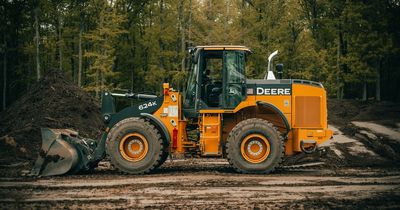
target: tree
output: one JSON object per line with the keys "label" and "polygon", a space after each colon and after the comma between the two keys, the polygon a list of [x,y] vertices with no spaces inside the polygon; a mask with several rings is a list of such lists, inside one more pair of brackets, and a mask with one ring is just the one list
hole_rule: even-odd
{"label": "tree", "polygon": [[6,98],[7,90],[7,44],[6,35],[7,34],[3,33],[3,44],[2,48],[3,56],[3,84],[2,97],[3,95],[2,102],[2,110],[4,110],[6,109],[7,97]]}
{"label": "tree", "polygon": [[366,99],[373,96],[378,100],[400,100],[399,85],[397,81],[400,76],[400,57],[398,52],[400,48],[400,6],[397,1],[313,0],[273,0],[269,1],[255,0],[112,0],[89,0],[13,1],[1,0],[0,7],[2,13],[1,40],[2,92],[1,103],[3,109],[22,94],[51,68],[57,68],[71,76],[74,82],[99,96],[100,91],[106,88],[122,88],[137,92],[157,93],[161,91],[161,84],[166,81],[171,83],[172,88],[182,89],[186,76],[186,69],[188,62],[187,47],[208,44],[237,44],[249,46],[254,52],[247,62],[246,75],[250,78],[262,78],[265,74],[268,55],[275,50],[280,50],[276,62],[285,63],[285,78],[299,78],[322,81],[330,97],[335,95],[339,98],[361,98]]}
{"label": "tree", "polygon": [[34,10],[35,28],[35,35],[36,53],[36,69],[37,79],[38,81],[41,77],[40,62],[40,34],[39,29],[40,31],[39,18],[40,4],[40,0],[36,0],[36,6]]}
{"label": "tree", "polygon": [[115,58],[115,52],[114,43],[119,35],[125,32],[121,27],[121,24],[125,21],[125,17],[117,13],[113,3],[100,0],[92,0],[92,9],[98,12],[92,17],[98,19],[98,25],[93,29],[83,36],[91,45],[91,50],[85,51],[85,56],[91,60],[91,63],[88,76],[92,79],[86,87],[86,90],[95,91],[97,99],[99,97],[101,92],[108,87],[113,85],[107,82],[108,77],[116,76],[113,70],[113,65]]}

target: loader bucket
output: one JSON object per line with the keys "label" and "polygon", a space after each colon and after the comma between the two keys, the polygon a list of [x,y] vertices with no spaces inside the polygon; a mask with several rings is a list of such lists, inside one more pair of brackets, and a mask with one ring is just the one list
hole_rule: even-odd
{"label": "loader bucket", "polygon": [[38,158],[35,163],[34,167],[31,172],[31,175],[36,176],[45,176],[58,175],[65,174],[73,170],[79,165],[80,159],[79,151],[77,150],[76,146],[72,144],[68,141],[69,137],[72,137],[78,134],[74,131],[66,129],[57,129],[41,128],[42,140],[42,145],[40,153]]}

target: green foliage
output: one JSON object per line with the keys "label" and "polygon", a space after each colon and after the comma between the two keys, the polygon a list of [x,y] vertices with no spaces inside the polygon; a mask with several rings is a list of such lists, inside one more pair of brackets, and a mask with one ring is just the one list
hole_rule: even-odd
{"label": "green foliage", "polygon": [[[161,84],[166,81],[170,82],[172,87],[183,90],[187,74],[184,68],[188,68],[187,47],[196,45],[217,44],[247,45],[255,52],[248,59],[246,73],[249,78],[262,78],[266,72],[268,54],[280,50],[275,63],[284,63],[284,77],[289,78],[298,78],[322,81],[330,96],[362,97],[361,87],[366,83],[370,86],[377,86],[381,80],[384,89],[396,85],[399,76],[400,22],[400,6],[397,1],[315,0],[221,0],[106,0],[36,0],[34,1],[1,1],[0,8],[3,14],[1,30],[7,44],[2,43],[2,55],[7,51],[8,98],[12,99],[22,92],[35,81],[36,64],[35,21],[35,10],[38,15],[40,37],[39,42],[39,52],[41,70],[44,75],[49,68],[57,68],[67,73],[77,83],[80,75],[84,88],[97,94],[104,89],[128,89],[135,92],[156,93],[161,91]],[[400,94],[394,93],[385,97],[394,100],[400,100]],[[83,59],[79,55],[79,48],[83,51]],[[78,70],[82,66],[81,75]]]}
{"label": "green foliage", "polygon": [[122,27],[122,25],[125,20],[125,16],[117,13],[116,7],[109,2],[101,0],[91,0],[88,9],[93,14],[92,18],[97,20],[96,24],[93,29],[84,34],[84,38],[90,46],[89,50],[86,51],[84,55],[88,59],[90,64],[87,73],[88,81],[85,88],[90,91],[95,91],[98,98],[100,92],[105,89],[110,89],[114,85],[110,82],[110,79],[117,76],[116,72],[113,68],[116,57],[115,54],[116,49],[115,46],[118,36],[126,32]]}

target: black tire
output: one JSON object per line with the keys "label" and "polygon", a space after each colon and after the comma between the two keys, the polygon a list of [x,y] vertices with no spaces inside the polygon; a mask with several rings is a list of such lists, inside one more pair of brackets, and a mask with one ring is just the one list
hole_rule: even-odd
{"label": "black tire", "polygon": [[165,163],[169,155],[169,151],[167,150],[168,151],[163,151],[159,164],[155,167],[157,168],[161,166],[161,165]]}
{"label": "black tire", "polygon": [[163,143],[164,147],[162,153],[161,158],[159,162],[155,167],[157,168],[161,166],[167,159],[169,155],[169,144],[163,137]]}
{"label": "black tire", "polygon": [[[256,118],[252,118],[243,121],[239,123],[233,128],[228,137],[226,147],[226,152],[227,158],[231,166],[237,171],[241,173],[248,173],[267,174],[273,172],[276,166],[277,166],[281,163],[284,156],[284,144],[283,139],[279,131],[272,124],[265,120]],[[257,163],[252,163],[245,159],[244,155],[242,155],[241,148],[242,141],[250,135],[257,135],[265,137],[269,144],[270,148],[268,155],[266,155],[266,159],[261,162]]]}
{"label": "black tire", "polygon": [[[163,147],[161,158],[157,165],[154,167],[156,168],[160,167],[167,159],[169,155],[169,143],[165,137],[165,136],[162,135]],[[162,129],[158,127],[153,124],[152,124],[159,131]],[[147,119],[145,119],[147,123],[148,122],[151,123],[151,121]]]}
{"label": "black tire", "polygon": [[[110,131],[108,135],[106,144],[107,148],[107,153],[110,157],[111,163],[118,169],[123,172],[131,174],[142,174],[147,173],[153,170],[160,165],[163,155],[164,146],[163,141],[159,132],[151,123],[139,118],[127,118],[117,123]],[[147,142],[147,152],[143,158],[137,161],[131,161],[124,158],[120,151],[120,144],[124,137],[132,133],[139,134],[143,136]]]}

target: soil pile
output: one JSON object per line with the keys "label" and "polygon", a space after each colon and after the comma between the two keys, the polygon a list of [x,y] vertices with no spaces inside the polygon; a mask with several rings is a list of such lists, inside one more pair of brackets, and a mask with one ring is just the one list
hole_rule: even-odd
{"label": "soil pile", "polygon": [[25,94],[12,104],[8,109],[1,113],[0,118],[0,163],[7,164],[20,161],[21,159],[33,162],[36,158],[41,145],[41,127],[58,128],[69,128],[78,131],[80,135],[84,137],[95,138],[99,135],[103,123],[101,117],[99,103],[86,92],[77,86],[60,72],[52,70]]}
{"label": "soil pile", "polygon": [[379,133],[375,131],[364,127],[356,126],[355,122],[359,122],[359,124],[364,124],[362,122],[378,126],[381,125],[387,130],[395,132],[400,132],[400,104],[385,101],[381,102],[371,101],[364,102],[357,100],[344,100],[328,99],[328,122],[334,131],[334,138],[321,145],[321,150],[312,154],[301,154],[286,158],[284,165],[297,165],[321,162],[325,163],[324,167],[336,168],[347,167],[398,167],[400,162],[400,139],[396,138],[392,135],[386,134],[382,131]]}
{"label": "soil pile", "polygon": [[396,123],[400,123],[400,104],[386,101],[379,102],[375,101],[367,101],[365,102],[357,100],[353,100],[345,99],[341,100],[333,99],[328,99],[328,123],[341,127],[347,124],[351,121],[373,121],[380,124],[392,127],[397,127]]}
{"label": "soil pile", "polygon": [[352,119],[359,114],[361,110],[366,108],[368,105],[359,101],[353,100],[346,100],[328,99],[327,103],[328,105],[328,122],[329,124],[333,124],[338,126],[342,126],[348,123]]}

